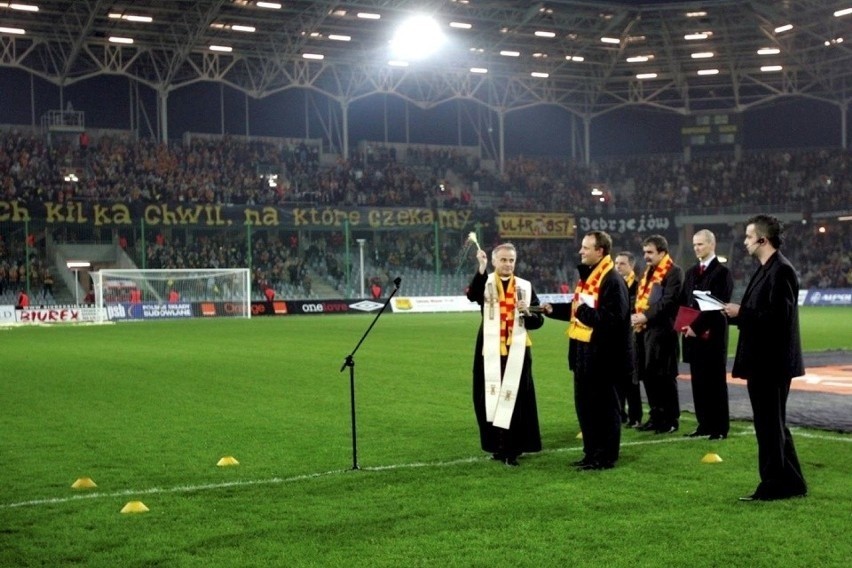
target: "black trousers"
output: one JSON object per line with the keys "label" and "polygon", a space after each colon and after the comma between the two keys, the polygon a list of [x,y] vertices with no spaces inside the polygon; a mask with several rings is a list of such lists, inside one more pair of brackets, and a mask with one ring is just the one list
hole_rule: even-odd
{"label": "black trousers", "polygon": [[756,492],[761,496],[778,497],[803,494],[808,490],[803,476],[791,433],[786,425],[786,405],[792,380],[765,376],[748,378],[747,386],[754,417],[754,425],[758,447],[758,464],[761,481]]}
{"label": "black trousers", "polygon": [[615,384],[607,381],[604,377],[586,375],[574,372],[574,388],[575,406],[583,438],[584,455],[588,459],[602,462],[615,463],[619,456],[621,429],[621,422],[618,397]]}
{"label": "black trousers", "polygon": [[632,377],[629,376],[617,384],[617,391],[619,402],[620,415],[622,422],[641,422],[643,417],[643,412],[640,388],[638,382],[634,383]]}
{"label": "black trousers", "polygon": [[700,360],[690,363],[691,385],[696,417],[699,431],[705,434],[727,435],[729,430],[729,408],[725,364],[720,367],[713,362]]}

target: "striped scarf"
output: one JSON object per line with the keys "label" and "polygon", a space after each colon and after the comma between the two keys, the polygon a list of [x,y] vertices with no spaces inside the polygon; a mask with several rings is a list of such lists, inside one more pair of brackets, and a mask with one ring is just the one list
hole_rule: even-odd
{"label": "striped scarf", "polygon": [[583,294],[593,296],[595,307],[597,309],[599,297],[601,280],[614,266],[611,256],[607,255],[596,265],[587,279],[579,281],[574,293],[572,304],[571,320],[567,332],[569,338],[584,342],[590,342],[593,329],[576,319],[576,310],[582,302],[580,295]]}
{"label": "striped scarf", "polygon": [[628,288],[628,289],[632,286],[635,281],[635,274],[632,270],[625,279],[626,284]]}
{"label": "striped scarf", "polygon": [[514,276],[511,276],[504,291],[502,279],[499,277],[494,278],[498,299],[500,311],[500,352],[502,356],[508,355],[508,347],[511,343],[512,333],[514,324],[515,304],[515,281]]}
{"label": "striped scarf", "polygon": [[[650,267],[644,272],[639,284],[635,306],[635,313],[644,313],[649,307],[649,302],[652,290],[655,285],[659,285],[666,276],[669,270],[674,263],[669,254],[666,254],[655,267]],[[641,331],[647,326],[643,325],[635,326],[636,332]]]}

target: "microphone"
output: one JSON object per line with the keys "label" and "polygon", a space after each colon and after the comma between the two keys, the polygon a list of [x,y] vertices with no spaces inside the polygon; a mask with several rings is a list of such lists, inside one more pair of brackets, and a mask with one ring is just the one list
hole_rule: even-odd
{"label": "microphone", "polygon": [[396,277],[393,281],[394,284],[397,289],[398,289],[401,283],[401,277]]}

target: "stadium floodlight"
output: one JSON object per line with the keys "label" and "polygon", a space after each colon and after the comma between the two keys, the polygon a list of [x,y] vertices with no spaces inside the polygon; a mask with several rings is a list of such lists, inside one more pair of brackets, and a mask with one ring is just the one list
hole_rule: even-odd
{"label": "stadium floodlight", "polygon": [[395,32],[390,44],[392,58],[396,60],[414,61],[424,59],[438,50],[443,44],[445,39],[440,27],[433,18],[426,16],[414,16],[401,24]]}
{"label": "stadium floodlight", "polygon": [[13,10],[33,12],[39,12],[39,7],[35,5],[24,4],[20,3],[10,3],[6,5]]}

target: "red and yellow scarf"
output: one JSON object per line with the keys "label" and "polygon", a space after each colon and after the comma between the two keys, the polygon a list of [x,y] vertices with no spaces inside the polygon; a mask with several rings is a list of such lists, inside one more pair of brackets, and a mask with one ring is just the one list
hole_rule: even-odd
{"label": "red and yellow scarf", "polygon": [[[515,310],[516,305],[515,280],[514,276],[510,277],[504,290],[502,279],[499,276],[494,278],[497,295],[500,311],[500,354],[505,357],[508,353],[508,348],[511,344],[514,324]],[[528,334],[527,335],[526,346],[532,345]]]}
{"label": "red and yellow scarf", "polygon": [[593,329],[576,319],[576,310],[582,302],[581,294],[593,296],[594,299],[595,309],[598,305],[601,279],[615,266],[611,257],[607,255],[596,265],[587,279],[578,281],[574,294],[572,305],[571,320],[567,332],[569,338],[584,342],[590,342]]}
{"label": "red and yellow scarf", "polygon": [[[666,276],[668,272],[674,263],[669,254],[666,254],[655,267],[650,267],[644,272],[639,284],[635,306],[635,313],[644,313],[649,307],[649,302],[652,290],[655,285],[659,285]],[[636,331],[640,331],[644,329],[645,325],[634,326]]]}

